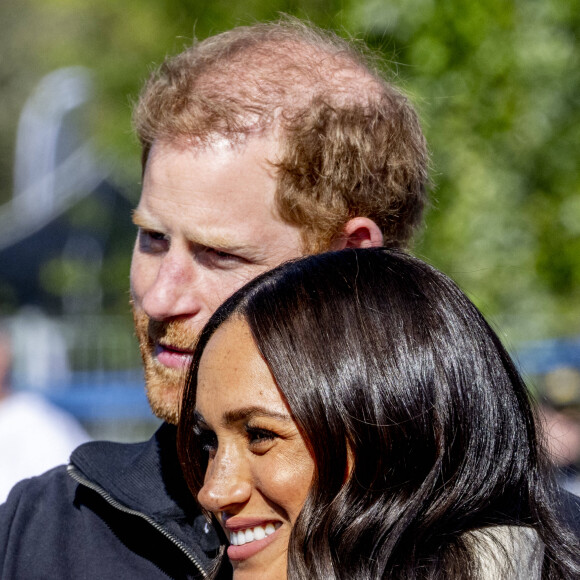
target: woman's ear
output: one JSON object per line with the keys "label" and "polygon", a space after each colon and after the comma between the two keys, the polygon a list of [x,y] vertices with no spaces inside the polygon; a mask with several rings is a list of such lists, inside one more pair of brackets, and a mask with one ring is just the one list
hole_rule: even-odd
{"label": "woman's ear", "polygon": [[347,248],[362,248],[379,247],[383,245],[383,235],[380,229],[374,221],[365,217],[357,217],[351,219],[346,223],[340,236],[331,243],[330,250],[341,250]]}

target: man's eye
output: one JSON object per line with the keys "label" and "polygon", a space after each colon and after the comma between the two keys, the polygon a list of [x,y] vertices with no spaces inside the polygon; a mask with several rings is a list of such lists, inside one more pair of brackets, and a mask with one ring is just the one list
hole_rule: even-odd
{"label": "man's eye", "polygon": [[205,247],[198,255],[198,260],[209,267],[228,268],[237,266],[241,263],[245,262],[244,258],[215,248]]}
{"label": "man's eye", "polygon": [[165,251],[167,249],[169,242],[168,237],[164,234],[156,231],[143,229],[139,229],[138,237],[139,239],[139,246],[142,251],[149,252]]}
{"label": "man's eye", "polygon": [[243,259],[234,254],[214,248],[206,248],[206,252],[212,255],[214,258],[225,261],[238,261]]}
{"label": "man's eye", "polygon": [[219,250],[210,248],[208,250],[211,254],[217,258],[225,260],[234,260],[238,259],[238,257],[232,254]]}

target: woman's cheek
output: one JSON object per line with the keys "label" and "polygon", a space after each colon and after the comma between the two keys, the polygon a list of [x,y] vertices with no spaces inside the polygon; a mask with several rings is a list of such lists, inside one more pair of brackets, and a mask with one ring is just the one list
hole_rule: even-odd
{"label": "woman's cheek", "polygon": [[303,452],[295,452],[286,457],[270,458],[266,465],[262,465],[261,476],[261,485],[262,491],[267,498],[285,511],[291,522],[295,521],[301,510],[311,486],[314,472],[314,461],[304,447]]}

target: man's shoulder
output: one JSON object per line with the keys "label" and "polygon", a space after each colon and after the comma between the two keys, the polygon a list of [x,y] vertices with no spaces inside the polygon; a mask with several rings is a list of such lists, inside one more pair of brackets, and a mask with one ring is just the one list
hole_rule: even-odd
{"label": "man's shoulder", "polygon": [[76,488],[76,483],[68,476],[66,464],[54,468],[40,475],[25,479],[16,484],[10,492],[4,504],[0,505],[0,523],[4,523],[7,513],[22,510],[32,509],[34,514],[39,506],[53,503],[57,505],[66,504]]}
{"label": "man's shoulder", "polygon": [[[35,554],[49,573],[62,572],[52,566],[52,557],[47,560],[44,555],[55,548],[59,537],[64,538],[62,533],[67,531],[78,536],[78,524],[77,511],[74,506],[74,501],[77,485],[67,474],[67,469],[64,465],[52,469],[44,474],[20,481],[11,491],[5,503],[0,506],[0,577],[22,577],[26,569],[25,560]],[[28,564],[28,570],[36,569],[33,558]]]}
{"label": "man's shoulder", "polygon": [[168,496],[166,480],[175,485],[180,482],[180,491],[183,496],[182,501],[188,502],[189,495],[183,485],[180,469],[175,460],[175,428],[165,424],[147,441],[135,443],[125,443],[109,441],[92,441],[82,444],[72,452],[69,464],[56,467],[40,475],[23,480],[14,486],[0,512],[1,519],[8,510],[24,509],[26,505],[41,506],[45,509],[64,507],[68,509],[74,504],[79,487],[86,488],[125,507],[148,513],[162,508],[166,499],[171,505],[173,510],[174,495]]}
{"label": "man's shoulder", "polygon": [[50,577],[121,578],[155,578],[160,577],[195,578],[202,567],[207,567],[219,544],[214,533],[204,528],[204,521],[191,495],[180,496],[184,483],[174,463],[174,428],[168,425],[146,442],[135,444],[92,442],[82,445],[73,452],[70,465],[56,468],[40,476],[23,481],[13,488],[6,503],[0,507],[0,577],[33,578],[41,570]]}
{"label": "man's shoulder", "polygon": [[144,448],[150,444],[149,442],[135,443],[121,443],[105,441],[92,441],[82,444],[73,451],[69,464],[55,467],[40,475],[24,479],[16,484],[10,492],[4,504],[0,506],[0,522],[4,521],[7,510],[26,510],[26,506],[32,506],[35,514],[40,505],[45,511],[49,506],[53,509],[70,509],[79,485],[79,479],[85,479],[91,482],[94,476],[99,476],[106,489],[107,479],[117,472],[123,472],[132,459]]}
{"label": "man's shoulder", "polygon": [[89,442],[81,445],[72,452],[70,464],[55,467],[40,475],[25,479],[16,484],[10,492],[4,504],[0,505],[0,540],[8,528],[13,532],[21,528],[32,534],[37,527],[39,532],[61,524],[70,529],[74,527],[71,520],[82,518],[83,514],[78,498],[79,490],[79,477],[74,476],[75,472],[80,473],[74,465],[75,456],[82,457],[90,464],[90,458],[94,457],[98,466],[101,461],[106,461],[103,454],[103,450],[99,442]]}

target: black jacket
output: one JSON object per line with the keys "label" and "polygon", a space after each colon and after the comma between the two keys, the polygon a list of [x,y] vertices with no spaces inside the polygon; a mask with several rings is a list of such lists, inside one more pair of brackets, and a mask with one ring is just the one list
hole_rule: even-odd
{"label": "black jacket", "polygon": [[12,491],[5,504],[0,507],[0,579],[5,580],[73,579],[82,580],[171,578],[180,579],[203,578],[219,546],[218,536],[206,522],[182,478],[175,449],[176,428],[165,423],[148,442],[132,444],[93,442],[82,445],[72,453],[70,465],[58,467],[40,476],[20,482]]}

